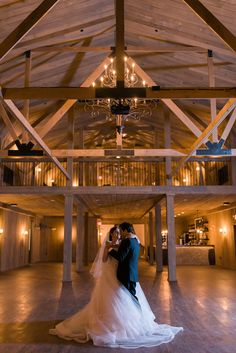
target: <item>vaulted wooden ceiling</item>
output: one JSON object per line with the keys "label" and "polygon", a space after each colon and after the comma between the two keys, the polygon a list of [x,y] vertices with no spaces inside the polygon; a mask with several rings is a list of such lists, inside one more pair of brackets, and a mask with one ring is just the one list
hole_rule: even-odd
{"label": "vaulted wooden ceiling", "polygon": [[[214,86],[219,87],[235,87],[236,77],[236,31],[235,27],[236,5],[235,0],[200,0],[207,10],[203,13],[209,21],[208,25],[186,4],[192,1],[176,0],[154,1],[126,0],[124,8],[125,34],[125,44],[127,52],[154,82],[162,88],[193,88]],[[116,24],[115,1],[105,0],[59,0],[54,5],[46,15],[16,43],[0,62],[0,84],[2,88],[19,88],[25,86],[25,68],[26,62],[25,53],[31,51],[30,87],[79,87],[103,61],[111,52],[116,43]],[[164,148],[164,121],[168,112],[171,122],[171,147],[177,149],[189,149],[196,139],[192,131],[160,100],[151,117],[138,120],[129,119],[125,124],[126,136],[123,140],[123,147],[128,148]],[[116,148],[115,119],[108,121],[103,114],[94,119],[84,110],[82,104],[76,102],[74,106],[75,118],[75,127],[74,148],[79,148],[79,132],[84,129],[84,148]],[[44,1],[40,0],[1,0],[0,5],[0,44]],[[204,130],[211,122],[211,110],[210,99],[179,99],[174,101],[181,110],[200,131]],[[29,107],[29,121],[39,134],[43,127],[64,102],[60,100],[31,99]],[[50,149],[67,149],[67,113],[56,125],[43,136],[43,140]],[[1,130],[0,134],[2,149],[10,148],[12,137],[7,126],[0,118]],[[208,11],[221,23],[220,33],[214,33],[214,25]],[[235,149],[235,125],[226,144]],[[18,134],[23,132],[22,126],[10,115],[13,126]],[[227,100],[222,98],[216,100],[217,112],[223,107]],[[14,103],[22,112],[24,104],[22,100],[15,98]],[[219,136],[227,124],[227,118],[218,129]],[[225,38],[223,28],[227,29],[230,34]],[[209,60],[209,50],[213,56]],[[149,208],[149,204],[142,212]]]}

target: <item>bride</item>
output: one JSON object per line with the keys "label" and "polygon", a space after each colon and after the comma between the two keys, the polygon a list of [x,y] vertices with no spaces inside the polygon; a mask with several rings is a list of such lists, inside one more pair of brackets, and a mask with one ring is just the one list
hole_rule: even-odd
{"label": "bride", "polygon": [[[71,317],[60,323],[53,329],[48,332],[59,337],[68,340],[74,340],[80,343],[84,343],[92,339],[94,346],[116,347],[125,348],[152,347],[171,341],[177,333],[184,329],[180,327],[175,327],[164,324],[156,324],[155,317],[148,303],[139,283],[137,283],[136,292],[137,301],[131,293],[117,279],[116,274],[118,262],[113,257],[109,256],[105,240],[99,251],[91,269],[91,273],[96,279],[96,283],[89,302],[86,306]],[[114,248],[119,245],[119,228],[113,226],[109,233],[109,237]]]}

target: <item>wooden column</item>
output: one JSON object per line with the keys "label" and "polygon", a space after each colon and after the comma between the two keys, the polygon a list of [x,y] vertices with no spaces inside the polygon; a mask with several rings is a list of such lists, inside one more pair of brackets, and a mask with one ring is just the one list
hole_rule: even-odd
{"label": "wooden column", "polygon": [[84,217],[84,263],[86,267],[89,263],[88,256],[89,249],[88,248],[88,219],[89,217],[88,212],[85,212]]}
{"label": "wooden column", "polygon": [[156,254],[155,252],[156,258],[156,272],[160,272],[163,271],[163,258],[162,243],[161,224],[161,208],[160,204],[156,204],[155,207],[155,227],[156,245]]}
{"label": "wooden column", "polygon": [[148,262],[149,261],[148,252],[149,238],[148,233],[149,235],[149,228],[147,222],[145,221],[144,227],[145,243],[145,258]]}
{"label": "wooden column", "polygon": [[[79,179],[78,184],[80,186],[84,186],[84,164],[83,162],[79,162],[79,177],[78,175]],[[79,130],[79,149],[83,149],[84,147],[84,131],[81,127]]]}
{"label": "wooden column", "polygon": [[[213,52],[212,50],[208,50],[207,58],[208,68],[209,83],[209,87],[215,87],[215,76],[213,58]],[[212,120],[216,117],[217,113],[217,111],[216,98],[212,98],[210,99],[211,115],[211,120]],[[218,132],[217,128],[215,128],[212,133],[212,138],[213,142],[218,142]]]}
{"label": "wooden column", "polygon": [[[231,171],[232,175],[231,173],[232,179],[232,185],[236,185],[236,159],[235,157],[231,157]],[[230,140],[231,146],[235,146],[236,144],[236,137],[232,130],[231,132],[230,136]]]}
{"label": "wooden column", "polygon": [[175,228],[174,207],[174,195],[166,195],[166,211],[168,236],[167,240],[168,256],[168,280],[171,281],[176,281],[176,245]]}
{"label": "wooden column", "polygon": [[[67,138],[67,145],[68,149],[74,149],[74,115],[75,113],[74,106],[69,110],[68,115],[68,119]],[[68,173],[71,177],[71,180],[67,180],[67,184],[68,186],[72,186],[73,184],[73,159],[72,157],[68,157],[67,160],[67,169]]]}
{"label": "wooden column", "polygon": [[[171,132],[170,117],[170,113],[165,107],[164,109],[164,138],[165,148],[169,149],[170,147],[171,149]],[[171,157],[167,157],[165,158],[166,178],[166,185],[170,185],[172,184],[171,173]]]}
{"label": "wooden column", "polygon": [[73,211],[73,195],[66,195],[65,197],[65,201],[64,222],[64,241],[63,262],[63,282],[71,282],[71,278],[72,256],[72,233]]}
{"label": "wooden column", "polygon": [[[25,74],[24,87],[28,87],[30,86],[31,68],[31,51],[27,51],[25,54]],[[27,99],[25,100],[24,101],[24,110],[23,108],[25,118],[29,121],[29,115],[30,101],[31,100]],[[22,134],[22,141],[23,143],[27,143],[29,140],[29,136],[27,131],[25,129]]]}
{"label": "wooden column", "polygon": [[124,52],[125,48],[124,29],[124,0],[116,0],[115,3],[116,25],[115,44],[116,50],[115,48],[116,62],[116,67],[117,83],[117,87],[122,88],[124,87]]}
{"label": "wooden column", "polygon": [[85,230],[84,219],[84,207],[79,201],[77,204],[77,212],[76,231],[76,269],[78,272],[83,271],[84,265],[84,241],[85,233],[84,235]]}
{"label": "wooden column", "polygon": [[153,215],[151,211],[149,213],[149,262],[152,266],[154,262],[154,255],[153,257],[154,252],[153,241],[153,232],[154,234],[153,227],[154,229],[153,224]]}
{"label": "wooden column", "polygon": [[[64,242],[63,261],[64,265],[63,270],[63,282],[71,282],[72,253],[72,234],[73,212],[73,195],[66,195],[65,198],[64,224]],[[68,114],[68,128],[67,133],[68,139],[67,144],[68,148],[74,148],[74,111],[75,110],[71,109]],[[68,173],[71,177],[71,180],[67,179],[67,186],[72,186],[73,178],[73,158],[69,157],[67,160],[67,169]]]}

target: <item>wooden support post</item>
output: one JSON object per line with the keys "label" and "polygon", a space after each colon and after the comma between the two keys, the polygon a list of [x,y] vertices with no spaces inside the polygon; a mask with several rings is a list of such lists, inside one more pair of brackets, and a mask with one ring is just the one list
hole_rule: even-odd
{"label": "wooden support post", "polygon": [[[74,106],[69,110],[68,115],[68,123],[67,136],[68,138],[67,143],[68,149],[74,149]],[[72,186],[73,184],[73,157],[68,157],[67,160],[67,171],[71,178],[67,180],[67,184],[68,186]]]}
{"label": "wooden support post", "polygon": [[148,252],[149,240],[149,235],[148,237],[149,232],[149,228],[146,219],[145,221],[144,228],[145,244],[145,258],[148,262],[149,260]]}
{"label": "wooden support post", "polygon": [[[79,180],[78,182],[79,186],[84,186],[84,162],[80,161],[82,162],[79,162]],[[84,132],[83,128],[80,128],[79,131],[79,148],[82,149],[84,148]]]}
{"label": "wooden support post", "polygon": [[63,282],[71,282],[72,280],[71,276],[72,258],[72,226],[73,216],[72,218],[73,212],[73,195],[66,195],[65,197],[65,201],[64,222],[64,242],[63,263]]}
{"label": "wooden support post", "polygon": [[174,207],[174,195],[166,195],[166,207],[167,227],[168,233],[167,237],[168,257],[168,281],[173,282],[171,281],[176,281],[176,249],[175,228]]}
{"label": "wooden support post", "polygon": [[88,219],[89,217],[88,212],[85,212],[84,217],[84,262],[85,266],[87,266],[89,262],[88,257],[88,249],[89,251],[88,246]]}
{"label": "wooden support post", "polygon": [[[208,66],[209,85],[209,87],[215,87],[215,76],[214,69],[213,56],[213,52],[210,50],[208,50],[207,60]],[[211,120],[212,120],[216,117],[217,113],[216,98],[212,98],[210,99],[211,115]],[[213,142],[218,142],[218,132],[217,128],[215,128],[212,133],[212,138]]]}
{"label": "wooden support post", "polygon": [[122,88],[124,87],[124,48],[125,50],[124,41],[124,0],[116,0],[115,5],[116,3],[116,36],[115,40],[116,44],[116,52],[115,50],[116,58],[116,65],[117,83],[117,87]]}
{"label": "wooden support post", "polygon": [[84,265],[84,238],[85,234],[84,213],[84,206],[78,200],[77,207],[77,212],[76,231],[76,269],[78,272],[83,271]]}
{"label": "wooden support post", "polygon": [[[164,107],[164,122],[165,120],[164,127],[164,136],[165,148],[171,148],[171,133],[170,118],[169,111],[167,111]],[[171,157],[167,157],[165,158],[166,178],[166,185],[170,185],[172,184],[171,171]]]}
{"label": "wooden support post", "polygon": [[[232,181],[232,185],[236,185],[236,158],[231,158],[231,171]],[[235,145],[236,141],[236,137],[235,134],[231,133],[230,136],[230,140],[231,146]]]}
{"label": "wooden support post", "polygon": [[[24,87],[29,87],[30,85],[31,67],[31,51],[27,51],[25,54],[25,72]],[[25,99],[24,102],[23,114],[25,118],[29,121],[29,115],[30,101],[29,99]],[[25,129],[22,134],[22,142],[24,143],[28,143],[29,141],[29,136],[27,131]]]}
{"label": "wooden support post", "polygon": [[153,230],[153,215],[151,210],[149,213],[149,261],[150,265],[153,265],[154,261],[154,255],[153,238],[154,233]]}
{"label": "wooden support post", "polygon": [[156,248],[156,272],[162,272],[163,270],[163,256],[162,243],[161,224],[161,208],[160,204],[156,204],[155,207],[155,224]]}

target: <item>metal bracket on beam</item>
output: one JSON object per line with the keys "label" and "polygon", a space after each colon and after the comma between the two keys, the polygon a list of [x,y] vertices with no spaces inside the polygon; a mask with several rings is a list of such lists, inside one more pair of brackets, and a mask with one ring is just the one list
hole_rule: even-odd
{"label": "metal bracket on beam", "polygon": [[226,140],[222,139],[218,142],[214,142],[208,141],[206,143],[206,147],[207,145],[208,149],[200,149],[196,150],[196,155],[200,156],[205,155],[205,156],[214,155],[222,156],[225,155],[231,155],[232,153],[231,149],[222,149],[222,147],[225,141]]}

